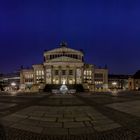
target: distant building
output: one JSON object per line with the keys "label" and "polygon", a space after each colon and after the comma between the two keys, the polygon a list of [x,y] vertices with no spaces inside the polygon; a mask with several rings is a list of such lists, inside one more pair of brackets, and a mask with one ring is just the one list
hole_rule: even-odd
{"label": "distant building", "polygon": [[20,83],[22,87],[25,87],[25,89],[30,88],[36,87],[36,89],[40,87],[40,85],[60,85],[64,82],[68,85],[81,85],[87,90],[91,91],[100,90],[100,91],[109,89],[108,88],[108,70],[105,68],[96,68],[95,65],[90,64],[86,64],[84,61],[84,55],[83,51],[69,48],[66,43],[62,42],[59,47],[52,50],[46,51],[44,53],[44,62],[41,64],[33,65],[31,69],[22,69],[20,73]]}
{"label": "distant building", "polygon": [[5,74],[0,74],[0,82],[4,87],[8,87],[11,86],[12,83],[15,83],[17,88],[18,86],[19,88],[20,82],[20,72],[15,72],[11,73]]}
{"label": "distant building", "polygon": [[118,89],[119,89],[122,90],[120,89],[127,90],[128,90],[129,86],[128,88],[128,80],[130,76],[131,75],[121,75],[113,74],[109,74],[108,79],[109,79],[108,84],[109,89],[115,89],[113,88]]}
{"label": "distant building", "polygon": [[129,83],[128,86],[129,84],[129,89],[132,90],[140,90],[140,70],[138,70],[134,75],[129,78]]}

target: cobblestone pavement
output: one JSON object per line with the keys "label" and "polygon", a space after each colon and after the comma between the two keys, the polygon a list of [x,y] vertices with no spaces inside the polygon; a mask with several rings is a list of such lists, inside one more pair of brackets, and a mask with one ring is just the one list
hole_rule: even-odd
{"label": "cobblestone pavement", "polygon": [[[139,136],[139,128],[140,120],[138,116],[134,114],[139,112],[139,106],[140,102],[134,98],[132,99],[125,97],[114,97],[109,95],[99,94],[91,95],[87,93],[79,95],[81,94],[75,96],[71,95],[51,95],[44,94],[29,96],[28,95],[24,96],[0,96],[0,107],[1,127],[1,131],[0,136],[9,140],[33,140],[31,139],[40,140],[60,140],[93,140],[91,139],[104,140],[138,140]],[[132,106],[138,106],[135,110],[130,112],[130,114],[126,114],[128,109],[127,108]],[[120,110],[123,108],[125,110]]]}

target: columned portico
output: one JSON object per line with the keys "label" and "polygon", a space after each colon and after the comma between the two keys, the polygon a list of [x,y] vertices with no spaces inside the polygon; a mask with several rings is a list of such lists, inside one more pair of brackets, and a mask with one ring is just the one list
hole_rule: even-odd
{"label": "columned portico", "polygon": [[[26,82],[31,82],[36,85],[42,84],[47,85],[62,85],[65,80],[65,84],[70,85],[81,85],[85,87],[86,89],[91,90],[101,87],[102,89],[106,86],[107,88],[108,80],[108,73],[107,69],[97,69],[93,66],[95,65],[85,64],[84,59],[84,54],[82,51],[69,48],[66,43],[61,43],[59,47],[55,49],[47,51],[44,52],[44,60],[43,64],[35,65],[33,65],[33,68],[29,70],[25,70],[21,71],[21,84],[29,84]],[[93,87],[97,86],[96,87],[96,88]]]}

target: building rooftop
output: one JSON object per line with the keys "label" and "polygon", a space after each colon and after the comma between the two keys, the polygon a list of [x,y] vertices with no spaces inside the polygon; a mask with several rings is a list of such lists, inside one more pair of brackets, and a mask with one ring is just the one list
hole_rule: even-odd
{"label": "building rooftop", "polygon": [[139,70],[131,77],[135,79],[140,79],[140,70]]}
{"label": "building rooftop", "polygon": [[126,75],[120,74],[122,75],[116,74],[109,74],[108,77],[110,79],[128,79],[128,78],[132,76],[130,75]]}

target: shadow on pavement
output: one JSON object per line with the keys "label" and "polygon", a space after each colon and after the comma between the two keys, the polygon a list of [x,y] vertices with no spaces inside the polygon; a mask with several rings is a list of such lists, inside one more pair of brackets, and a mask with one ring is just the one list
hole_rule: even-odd
{"label": "shadow on pavement", "polygon": [[1,123],[0,126],[0,140],[7,140],[6,137],[6,132],[3,125]]}

